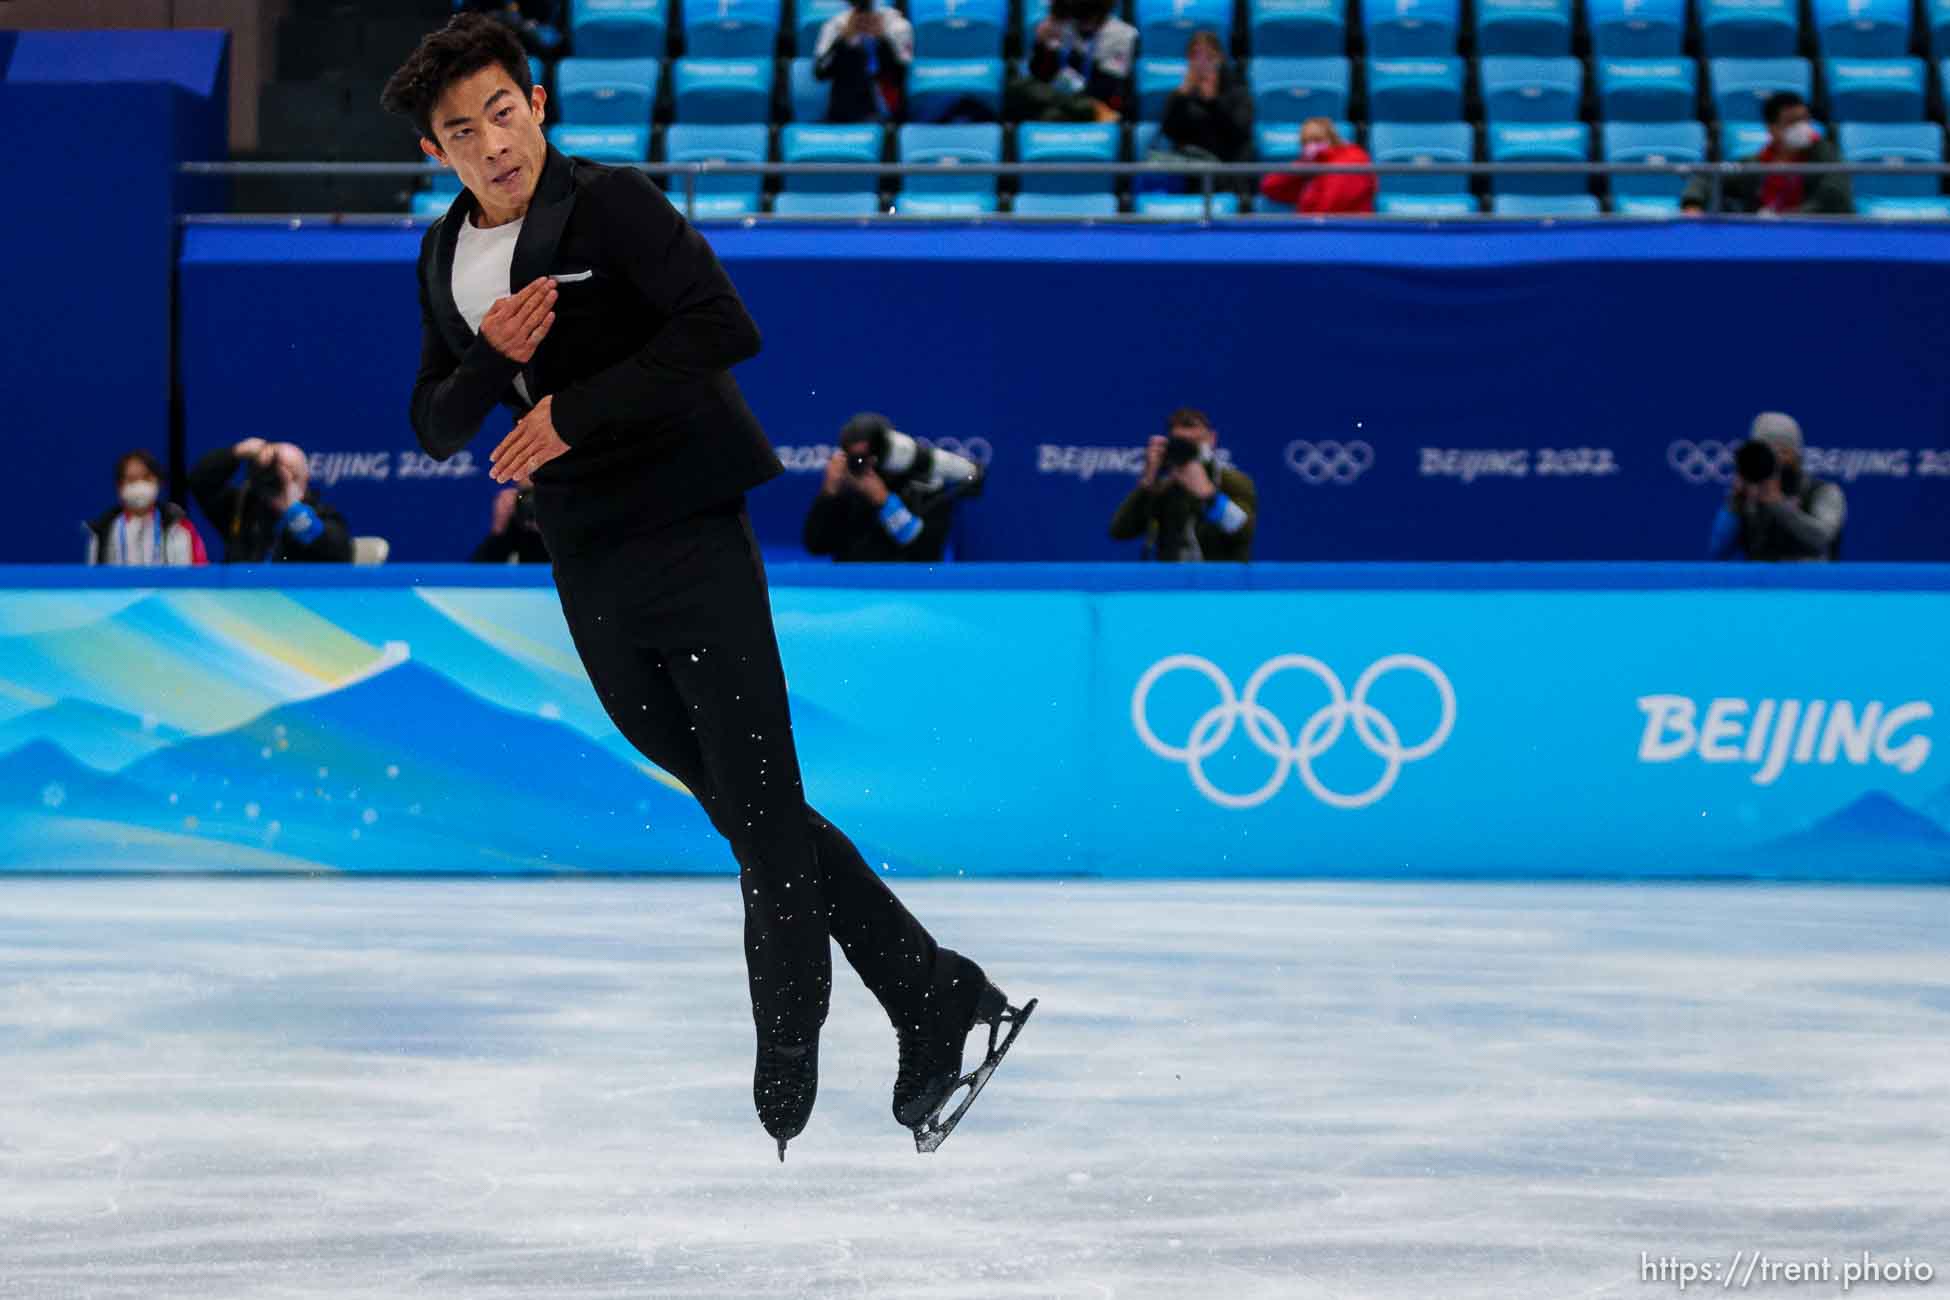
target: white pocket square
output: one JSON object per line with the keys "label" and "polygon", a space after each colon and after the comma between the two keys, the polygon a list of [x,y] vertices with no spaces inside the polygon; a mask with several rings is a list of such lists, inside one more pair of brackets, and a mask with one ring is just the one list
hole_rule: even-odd
{"label": "white pocket square", "polygon": [[593,270],[585,270],[580,272],[565,274],[557,274],[552,277],[558,284],[567,283],[575,283],[590,280],[594,274]]}

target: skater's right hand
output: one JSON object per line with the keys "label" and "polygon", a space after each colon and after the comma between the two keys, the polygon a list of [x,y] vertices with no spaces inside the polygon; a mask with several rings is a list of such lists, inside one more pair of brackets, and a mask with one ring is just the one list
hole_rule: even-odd
{"label": "skater's right hand", "polygon": [[538,278],[513,295],[496,300],[482,320],[481,334],[498,353],[520,364],[527,365],[556,318],[552,310],[557,296],[555,281],[545,276]]}

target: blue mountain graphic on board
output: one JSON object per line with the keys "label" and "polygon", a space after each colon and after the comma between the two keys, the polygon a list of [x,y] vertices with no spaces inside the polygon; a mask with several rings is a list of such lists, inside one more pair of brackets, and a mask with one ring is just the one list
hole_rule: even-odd
{"label": "blue mountain graphic on board", "polygon": [[147,724],[135,714],[80,698],[65,697],[46,707],[35,709],[0,724],[0,754],[12,751],[37,740],[52,741],[69,755],[94,768],[113,771],[181,740],[186,733],[152,720]]}
{"label": "blue mountain graphic on board", "polygon": [[1768,864],[1768,874],[1830,876],[1876,879],[1950,879],[1950,832],[1934,819],[1884,792],[1874,791],[1863,795],[1806,828],[1757,847],[1747,855],[1752,862]]}

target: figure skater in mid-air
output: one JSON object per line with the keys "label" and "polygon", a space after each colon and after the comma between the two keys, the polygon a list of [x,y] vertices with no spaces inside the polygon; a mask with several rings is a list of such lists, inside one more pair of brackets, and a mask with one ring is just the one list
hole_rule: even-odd
{"label": "figure skater in mid-air", "polygon": [[[830,935],[894,1023],[899,1047],[892,1111],[923,1152],[937,1148],[975,1099],[1036,1005],[1013,1006],[974,961],[936,943],[841,832],[805,802],[761,557],[743,497],[782,469],[728,368],[757,354],[760,334],[710,247],[641,171],[568,158],[544,140],[545,89],[532,83],[526,52],[506,25],[467,14],[424,38],[384,89],[384,106],[412,120],[427,154],[454,169],[465,189],[424,237],[418,267],[422,346],[410,417],[426,453],[445,460],[471,442],[496,404],[511,404],[520,419],[489,457],[495,482],[532,477],[535,508],[574,645],[611,719],[634,747],[693,791],[739,862],[746,956],[756,1030],[755,1109],[780,1151],[805,1128],[817,1096],[818,1044],[831,990]],[[988,1025],[988,1053],[972,1073],[961,1068],[967,1034]]]}

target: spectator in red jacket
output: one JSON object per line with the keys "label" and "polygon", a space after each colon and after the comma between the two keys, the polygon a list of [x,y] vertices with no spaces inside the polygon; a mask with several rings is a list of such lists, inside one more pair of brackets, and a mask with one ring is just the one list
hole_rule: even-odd
{"label": "spectator in red jacket", "polygon": [[[1298,174],[1278,173],[1264,177],[1260,193],[1273,202],[1293,205],[1302,214],[1373,214],[1377,179],[1371,174],[1349,173]],[[1365,149],[1341,138],[1330,119],[1316,116],[1303,123],[1301,162],[1328,164],[1366,164],[1372,161]]]}

